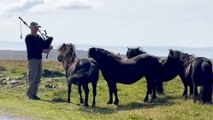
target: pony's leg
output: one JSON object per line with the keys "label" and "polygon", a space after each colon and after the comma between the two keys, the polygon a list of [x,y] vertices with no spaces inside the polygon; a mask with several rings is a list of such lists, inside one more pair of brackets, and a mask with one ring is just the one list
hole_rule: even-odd
{"label": "pony's leg", "polygon": [[[203,97],[204,93],[204,88],[205,87],[201,86],[200,91],[198,95],[199,95],[199,99],[200,97],[202,101],[203,101],[204,95]],[[204,103],[205,102],[203,102],[203,103]]]}
{"label": "pony's leg", "polygon": [[113,92],[111,83],[107,82],[109,90],[109,100],[107,104],[112,104],[113,100]]}
{"label": "pony's leg", "polygon": [[83,86],[85,93],[85,99],[84,106],[87,107],[88,107],[88,101],[89,91],[88,84],[83,84]]}
{"label": "pony's leg", "polygon": [[149,95],[152,91],[152,87],[150,81],[151,80],[147,77],[146,76],[147,87],[147,91],[146,95],[144,99],[144,102],[147,102],[149,98]]}
{"label": "pony's leg", "polygon": [[81,84],[78,84],[78,92],[80,96],[80,104],[84,103],[83,102],[82,93],[81,87]]}
{"label": "pony's leg", "polygon": [[153,94],[151,99],[153,99],[157,98],[156,95],[156,85],[153,81],[152,86],[152,92]]}
{"label": "pony's leg", "polygon": [[93,92],[93,98],[92,107],[95,107],[96,103],[95,97],[96,99],[96,93],[97,81],[96,82],[92,82]]}
{"label": "pony's leg", "polygon": [[194,83],[193,87],[194,89],[193,100],[194,104],[196,102],[198,93],[197,87]]}
{"label": "pony's leg", "polygon": [[193,95],[193,85],[189,85],[190,91],[190,95]]}
{"label": "pony's leg", "polygon": [[147,102],[149,98],[148,95],[149,97],[149,93],[148,90],[144,99],[144,102]]}
{"label": "pony's leg", "polygon": [[115,98],[114,104],[117,105],[119,104],[119,101],[117,93],[117,88],[116,83],[112,85],[112,87]]}
{"label": "pony's leg", "polygon": [[187,95],[188,91],[187,87],[188,87],[187,83],[183,81],[184,86],[184,90],[182,96],[186,98],[184,99],[187,100]]}
{"label": "pony's leg", "polygon": [[69,82],[68,83],[68,95],[67,102],[70,103],[71,90],[71,86],[73,85]]}

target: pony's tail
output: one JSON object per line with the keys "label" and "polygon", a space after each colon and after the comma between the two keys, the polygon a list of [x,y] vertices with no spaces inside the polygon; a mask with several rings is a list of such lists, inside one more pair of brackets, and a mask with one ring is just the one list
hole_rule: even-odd
{"label": "pony's tail", "polygon": [[203,103],[211,103],[212,101],[212,83],[205,83],[203,87],[203,93],[202,97]]}
{"label": "pony's tail", "polygon": [[163,82],[159,79],[156,81],[156,88],[158,93],[163,94],[164,94]]}
{"label": "pony's tail", "polygon": [[205,73],[206,72],[207,73],[205,77],[204,78],[205,80],[203,86],[203,92],[202,97],[203,103],[212,103],[212,91],[213,81],[212,68],[212,64],[208,64],[206,67]]}
{"label": "pony's tail", "polygon": [[163,66],[159,66],[158,70],[156,74],[157,74],[157,78],[155,83],[157,92],[160,94],[164,94],[163,82],[161,74],[159,71],[161,71],[162,67]]}

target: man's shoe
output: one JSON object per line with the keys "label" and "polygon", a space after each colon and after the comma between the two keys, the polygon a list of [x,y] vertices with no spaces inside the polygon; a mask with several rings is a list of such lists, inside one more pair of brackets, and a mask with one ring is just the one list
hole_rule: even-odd
{"label": "man's shoe", "polygon": [[39,100],[41,99],[37,96],[33,97],[34,100]]}
{"label": "man's shoe", "polygon": [[37,96],[29,96],[28,94],[27,98],[33,100],[39,100],[41,99]]}
{"label": "man's shoe", "polygon": [[33,99],[33,97],[28,95],[25,97],[28,99]]}

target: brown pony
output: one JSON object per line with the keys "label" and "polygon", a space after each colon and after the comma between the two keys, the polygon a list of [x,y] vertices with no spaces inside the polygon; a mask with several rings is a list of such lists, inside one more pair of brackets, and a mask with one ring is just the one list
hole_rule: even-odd
{"label": "brown pony", "polygon": [[95,60],[91,58],[79,59],[77,57],[75,51],[75,47],[74,45],[70,43],[71,44],[62,44],[58,50],[59,51],[58,60],[60,62],[61,62],[65,70],[68,87],[68,95],[67,102],[70,103],[71,85],[74,84],[78,85],[78,90],[80,97],[80,103],[83,103],[82,93],[81,90],[81,86],[83,86],[85,93],[85,99],[84,106],[88,107],[88,99],[89,91],[88,84],[91,83],[93,88],[93,100],[92,107],[95,107],[96,88],[99,75],[99,68]]}

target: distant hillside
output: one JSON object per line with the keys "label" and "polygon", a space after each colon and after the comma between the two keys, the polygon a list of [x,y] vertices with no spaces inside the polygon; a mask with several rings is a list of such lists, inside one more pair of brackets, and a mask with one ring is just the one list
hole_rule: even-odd
{"label": "distant hillside", "polygon": [[[141,47],[148,53],[157,56],[164,57],[168,55],[170,49],[180,50],[180,51],[195,55],[196,56],[200,56],[207,57],[213,59],[213,47],[190,47],[172,46],[135,46],[137,47]],[[18,42],[0,41],[0,59],[26,59],[26,52],[25,54],[26,47],[23,39],[22,41]],[[86,54],[86,52],[87,50],[92,47],[98,47],[103,48],[110,51],[117,53],[125,54],[127,50],[127,47],[135,47],[133,46],[121,46],[99,45],[92,45],[76,44],[77,54],[78,54],[80,58],[88,56]],[[55,51],[51,52],[49,59],[52,60],[56,60],[57,52],[57,51],[53,50]],[[53,44],[55,50],[56,49],[57,49],[60,44]],[[10,51],[13,50],[15,51]]]}
{"label": "distant hillside", "polygon": [[[24,51],[7,50],[0,50],[0,60],[25,60],[27,59],[27,55],[26,51],[22,50]],[[48,58],[48,60],[52,60],[56,61],[57,59],[58,54],[56,50],[52,50],[49,55]],[[79,58],[86,58],[87,56],[87,51],[79,50],[77,50],[76,53]],[[46,55],[47,54],[43,54],[43,58],[45,59]]]}

